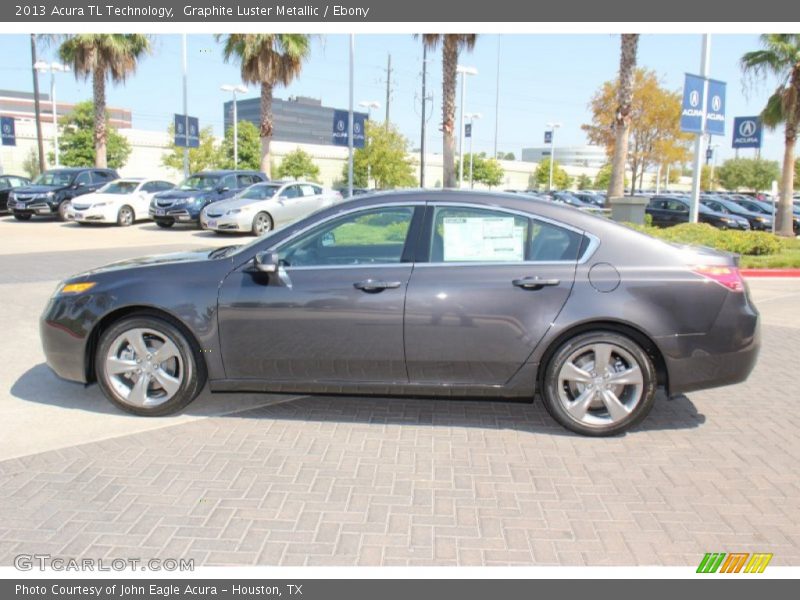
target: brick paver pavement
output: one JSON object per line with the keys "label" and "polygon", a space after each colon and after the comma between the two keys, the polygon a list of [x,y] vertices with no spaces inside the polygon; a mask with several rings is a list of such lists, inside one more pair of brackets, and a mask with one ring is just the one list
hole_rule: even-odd
{"label": "brick paver pavement", "polygon": [[767,551],[776,554],[772,564],[800,564],[800,445],[796,378],[784,361],[796,362],[800,329],[765,325],[765,347],[757,370],[746,384],[698,393],[670,401],[661,398],[646,424],[626,437],[590,440],[570,434],[553,424],[541,405],[441,400],[310,398],[7,461],[0,463],[0,564],[8,564],[19,553],[48,553],[64,557],[194,557],[197,564],[369,565],[696,565],[705,551]]}

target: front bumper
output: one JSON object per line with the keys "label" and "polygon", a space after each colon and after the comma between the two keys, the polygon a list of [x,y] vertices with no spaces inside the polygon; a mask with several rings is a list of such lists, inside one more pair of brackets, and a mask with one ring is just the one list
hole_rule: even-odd
{"label": "front bumper", "polygon": [[164,208],[151,206],[148,211],[150,218],[157,221],[166,221],[186,223],[195,223],[199,222],[199,211],[195,213],[184,207],[173,208],[169,207]]}
{"label": "front bumper", "polygon": [[57,299],[51,299],[40,319],[40,337],[47,364],[59,377],[68,380],[87,384],[87,356],[88,332],[80,329],[74,329],[70,320],[64,317],[79,308],[73,303]]}
{"label": "front bumper", "polygon": [[112,223],[116,222],[116,215],[113,208],[109,210],[108,207],[82,209],[71,207],[67,213],[67,218],[76,222],[91,223]]}
{"label": "front bumper", "polygon": [[234,215],[225,215],[217,217],[211,216],[204,213],[201,216],[201,222],[204,228],[215,231],[250,231],[252,224],[252,217],[246,213],[241,213]]}
{"label": "front bumper", "polygon": [[54,207],[44,200],[35,200],[27,202],[13,201],[9,200],[7,207],[9,211],[15,214],[40,215],[50,215],[58,213],[57,205]]}

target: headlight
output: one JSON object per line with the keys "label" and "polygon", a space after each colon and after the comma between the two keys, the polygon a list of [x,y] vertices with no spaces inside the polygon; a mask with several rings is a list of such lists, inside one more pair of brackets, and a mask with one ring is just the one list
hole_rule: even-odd
{"label": "headlight", "polygon": [[56,194],[52,191],[50,191],[46,193],[45,196],[49,198],[51,198]]}
{"label": "headlight", "polygon": [[15,200],[16,198],[16,197],[14,192],[10,192],[8,198],[10,200]]}
{"label": "headlight", "polygon": [[768,220],[764,217],[763,217],[760,216],[755,218],[756,221],[763,223],[767,221]]}
{"label": "headlight", "polygon": [[720,217],[720,220],[725,223],[730,223],[734,222],[733,220],[727,217]]}

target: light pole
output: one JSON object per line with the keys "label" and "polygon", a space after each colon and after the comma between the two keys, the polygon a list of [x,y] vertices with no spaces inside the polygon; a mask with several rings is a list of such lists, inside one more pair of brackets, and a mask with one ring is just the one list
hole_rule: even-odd
{"label": "light pole", "polygon": [[711,153],[711,160],[710,179],[709,184],[713,190],[715,188],[714,183],[714,176],[717,158],[717,154],[716,149],[721,145],[718,143],[709,143],[709,149]]}
{"label": "light pole", "polygon": [[561,127],[561,123],[551,122],[546,124],[550,131],[550,162],[549,169],[548,192],[552,190],[553,184],[553,179],[555,156],[554,152],[555,146],[555,130]]}
{"label": "light pole", "polygon": [[66,72],[70,71],[70,66],[55,62],[48,63],[44,61],[37,61],[34,65],[35,69],[40,72],[49,72],[51,76],[50,86],[51,108],[53,123],[54,162],[56,167],[60,166],[59,150],[57,112],[57,106],[55,86],[55,73],[60,72]]}
{"label": "light pole", "polygon": [[463,151],[464,129],[465,124],[464,119],[465,112],[464,111],[465,100],[466,80],[466,75],[478,75],[477,68],[460,65],[457,65],[457,73],[461,74],[461,97],[459,110],[460,114],[459,120],[460,124],[459,135],[459,188],[463,187]]}
{"label": "light pole", "polygon": [[478,120],[482,118],[481,113],[469,113],[464,116],[469,121],[470,129],[470,135],[469,152],[470,156],[469,165],[469,186],[471,190],[473,187],[473,145],[474,131],[473,124],[474,120]]}
{"label": "light pole", "polygon": [[[367,109],[368,115],[368,120],[371,120],[371,110],[380,108],[380,103],[376,101],[359,101],[359,106]],[[368,155],[367,166],[367,188],[371,187],[370,186],[371,174],[371,163]]]}
{"label": "light pole", "polygon": [[222,91],[231,92],[232,96],[233,141],[234,161],[234,169],[238,169],[238,118],[237,93],[241,93],[243,94],[247,92],[247,88],[243,85],[223,84],[220,88]]}

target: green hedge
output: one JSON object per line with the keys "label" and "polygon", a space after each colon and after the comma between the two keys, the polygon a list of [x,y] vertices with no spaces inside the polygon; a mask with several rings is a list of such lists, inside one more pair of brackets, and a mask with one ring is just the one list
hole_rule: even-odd
{"label": "green hedge", "polygon": [[705,246],[746,256],[756,256],[777,254],[784,250],[784,241],[769,232],[721,230],[704,223],[686,223],[663,229],[646,225],[629,225],[637,230],[657,238],[670,242]]}

